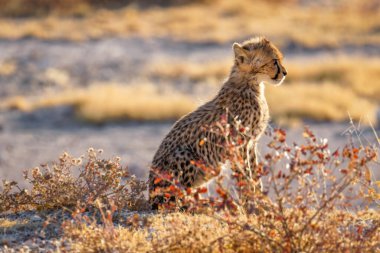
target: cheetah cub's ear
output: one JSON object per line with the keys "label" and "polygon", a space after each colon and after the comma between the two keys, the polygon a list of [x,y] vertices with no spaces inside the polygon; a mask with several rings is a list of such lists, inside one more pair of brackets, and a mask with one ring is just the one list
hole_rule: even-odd
{"label": "cheetah cub's ear", "polygon": [[244,64],[244,63],[248,63],[248,57],[246,53],[244,48],[238,43],[234,43],[233,46],[233,48],[235,56],[235,61],[237,65]]}

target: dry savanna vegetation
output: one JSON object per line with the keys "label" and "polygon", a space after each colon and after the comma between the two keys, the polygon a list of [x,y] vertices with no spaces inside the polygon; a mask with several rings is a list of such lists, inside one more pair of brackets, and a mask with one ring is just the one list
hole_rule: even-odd
{"label": "dry savanna vegetation", "polygon": [[[380,182],[373,179],[372,170],[379,168],[378,145],[356,146],[353,142],[334,151],[329,150],[327,141],[318,139],[310,130],[305,129],[302,144],[287,145],[285,131],[277,129],[269,133],[271,139],[267,146],[271,149],[252,172],[236,151],[250,139],[238,122],[232,127],[221,120],[213,130],[225,136],[225,146],[235,187],[226,189],[222,176],[216,179],[216,195],[207,196],[208,188],[202,187],[195,189],[184,188],[175,180],[169,177],[161,178],[172,182],[168,188],[159,189],[162,193],[177,196],[177,202],[169,202],[157,213],[149,212],[143,194],[147,185],[128,173],[128,169],[122,166],[119,158],[103,159],[97,150],[89,149],[87,156],[76,158],[66,153],[55,163],[32,169],[25,177],[31,186],[29,190],[19,188],[17,183],[4,181],[0,194],[1,208],[0,228],[3,234],[2,246],[6,249],[17,246],[20,241],[10,241],[7,236],[23,231],[34,231],[34,235],[40,238],[51,238],[51,233],[55,233],[51,249],[56,251],[95,252],[265,252],[378,252],[380,239],[379,192]],[[34,209],[42,218],[38,223],[5,215]],[[260,180],[264,185],[263,190],[256,190]],[[199,169],[214,170],[203,166]]]}
{"label": "dry savanna vegetation", "polygon": [[150,83],[142,83],[130,86],[114,83],[101,83],[92,85],[88,88],[76,89],[68,89],[58,94],[54,93],[46,94],[42,97],[28,100],[23,97],[14,97],[7,100],[3,105],[6,108],[15,108],[24,111],[29,111],[58,106],[71,106],[75,109],[76,115],[79,119],[95,123],[102,123],[108,121],[114,121],[126,119],[135,120],[161,120],[176,119],[194,109],[196,103],[189,97],[180,93],[164,91],[160,91],[157,87]]}
{"label": "dry savanna vegetation", "polygon": [[[206,0],[136,1],[128,0],[90,1],[86,0],[74,1],[19,0],[9,1],[0,0],[0,37],[11,39],[30,37],[45,39],[57,39],[82,40],[114,36],[150,38],[167,38],[195,43],[222,43],[238,41],[259,34],[264,34],[281,47],[328,48],[345,48],[346,46],[375,47],[380,43],[379,18],[380,6],[377,1],[369,0],[361,1],[357,0],[320,4],[306,3],[296,0],[277,1],[223,0],[210,1]],[[227,59],[214,62],[190,62],[186,61],[150,62],[138,76],[142,81],[132,83],[102,83],[86,88],[75,88],[70,83],[70,76],[60,70],[49,70],[46,76],[61,88],[57,94],[41,94],[35,97],[14,97],[5,99],[0,102],[0,110],[12,108],[30,111],[42,108],[64,105],[73,107],[78,118],[93,122],[128,119],[139,120],[156,120],[175,119],[192,110],[207,98],[211,98],[228,74],[233,59]],[[366,122],[376,122],[376,109],[380,100],[379,75],[380,60],[373,58],[366,58],[358,56],[342,57],[314,61],[290,60],[286,63],[289,74],[284,86],[276,88],[270,87],[266,90],[273,120],[283,123],[295,122],[302,118],[339,121],[346,120],[349,113],[354,120]],[[210,84],[215,88],[202,97],[195,93],[191,95],[175,91],[179,82],[196,86]],[[0,63],[0,76],[6,77],[17,73],[17,63],[10,61]],[[163,83],[173,87],[167,89],[155,88]]]}
{"label": "dry savanna vegetation", "polygon": [[[311,3],[306,4],[296,0],[252,1],[248,0],[230,1],[226,0],[202,1],[95,1],[82,0],[78,1],[67,1],[21,0],[7,1],[1,0],[0,5],[0,28],[0,36],[4,38],[13,38],[34,37],[46,39],[60,39],[79,40],[99,38],[109,36],[169,37],[175,39],[196,42],[229,42],[257,34],[265,34],[279,44],[297,44],[310,48],[325,46],[330,47],[339,47],[343,45],[377,45],[380,41],[379,27],[380,23],[378,16],[380,8],[377,1],[365,0],[340,1],[333,4],[316,6]],[[11,19],[18,16],[25,17],[21,19]]]}
{"label": "dry savanna vegetation", "polygon": [[[91,85],[87,88],[66,88],[65,83],[69,82],[69,78],[58,71],[49,70],[49,77],[62,88],[60,92],[48,93],[33,98],[19,97],[12,97],[0,102],[0,109],[8,109],[12,108],[27,111],[32,111],[37,109],[64,105],[73,107],[79,119],[99,123],[107,121],[128,119],[135,120],[157,120],[176,119],[194,109],[200,105],[199,99],[205,101],[213,96],[228,75],[232,62],[231,58],[226,60],[202,63],[194,62],[188,62],[152,63],[144,69],[145,73],[140,73],[146,80],[126,84],[110,83],[99,83]],[[266,95],[270,108],[272,118],[279,123],[291,123],[301,119],[311,119],[319,121],[341,121],[348,120],[349,114],[355,121],[361,121],[365,124],[376,122],[376,111],[379,105],[380,97],[380,86],[376,80],[380,80],[380,61],[376,59],[338,57],[314,62],[305,62],[293,60],[285,62],[289,73],[283,85],[279,87],[267,86]],[[189,83],[190,87],[206,86],[211,88],[209,94],[200,98],[197,94],[193,96],[177,91],[176,83]],[[10,71],[12,66],[5,65],[3,71]],[[156,82],[167,85],[160,86]]]}

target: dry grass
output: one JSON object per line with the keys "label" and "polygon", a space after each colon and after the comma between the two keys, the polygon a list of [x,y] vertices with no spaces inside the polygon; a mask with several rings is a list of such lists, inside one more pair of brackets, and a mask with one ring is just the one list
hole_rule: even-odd
{"label": "dry grass", "polygon": [[27,223],[29,221],[23,220],[25,221],[13,220],[8,219],[4,218],[1,218],[0,221],[0,231],[3,232],[8,229],[10,229],[16,227],[20,225],[23,225]]}
{"label": "dry grass", "polygon": [[[209,90],[215,90],[208,94],[209,99],[228,75],[232,63],[230,59],[201,63],[180,61],[152,63],[145,68],[144,77],[157,82],[156,86],[149,81],[126,85],[111,83],[95,84],[85,88],[71,88],[68,84],[69,78],[66,73],[50,68],[46,76],[64,90],[57,94],[44,94],[37,98],[31,99],[15,96],[0,103],[0,108],[6,109],[13,108],[25,111],[30,111],[42,108],[65,105],[74,107],[77,115],[80,119],[99,123],[104,121],[129,119],[136,120],[157,120],[176,119],[193,110],[198,104],[193,97],[174,91],[174,88],[167,88],[159,84],[166,83],[170,84],[183,83],[194,85],[211,85]],[[380,60],[372,58],[349,57],[339,57],[308,62],[293,60],[286,63],[289,74],[284,84],[280,87],[267,87],[266,95],[270,107],[272,118],[278,122],[285,123],[290,123],[295,120],[305,118],[321,121],[343,121],[348,119],[348,112],[356,122],[364,119],[363,123],[368,124],[367,117],[371,122],[376,123],[376,110],[379,105],[380,97]]]}
{"label": "dry grass", "polygon": [[[73,240],[72,248],[79,252],[97,252],[102,251],[109,252],[113,251],[134,252],[270,252],[268,249],[268,243],[250,230],[249,227],[260,227],[260,220],[253,216],[249,217],[242,216],[233,217],[233,223],[240,224],[244,224],[246,228],[237,225],[233,228],[224,220],[214,216],[181,214],[173,214],[163,215],[159,214],[152,216],[149,220],[149,229],[145,228],[130,229],[130,228],[117,227],[111,230],[107,227],[96,225],[66,226],[65,236],[69,239]],[[362,213],[363,217],[367,215],[368,219],[361,219],[362,215],[357,216],[348,212],[341,211],[337,211],[326,215],[327,219],[322,222],[329,225],[338,224],[343,227],[352,224],[358,224],[380,219],[379,213],[371,211]],[[360,251],[360,245],[352,242],[353,241],[349,236],[344,240],[338,237],[339,233],[331,232],[327,235],[331,236],[329,241],[344,242],[349,245],[324,245],[319,248],[331,249],[335,248],[336,252],[344,252],[344,249],[353,248]],[[276,232],[273,232],[273,241],[281,244],[286,247],[286,242],[280,240]],[[376,244],[364,240],[361,247],[368,249],[377,247],[368,246]],[[338,222],[337,217],[347,219]],[[380,239],[378,235],[372,238]],[[313,250],[310,252],[319,252]],[[283,252],[291,252],[287,250]]]}
{"label": "dry grass", "polygon": [[321,60],[302,62],[289,62],[289,74],[287,79],[287,83],[306,83],[310,82],[315,83],[330,82],[343,88],[351,90],[359,96],[364,97],[376,102],[380,101],[380,87],[379,83],[380,79],[380,58],[344,57],[340,56],[340,57]]}
{"label": "dry grass", "polygon": [[[149,218],[149,229],[145,228],[138,229],[118,227],[112,230],[111,234],[106,232],[107,228],[93,224],[88,226],[85,225],[77,226],[70,225],[65,228],[67,239],[75,239],[72,248],[78,252],[102,251],[139,252],[195,252],[207,249],[213,241],[221,236],[228,234],[228,226],[211,217],[202,215],[177,214],[168,215],[158,214]],[[172,237],[175,233],[176,237]]]}
{"label": "dry grass", "polygon": [[0,36],[4,38],[20,38],[29,36],[47,39],[62,39],[79,40],[112,36],[169,37],[176,39],[197,42],[228,42],[251,36],[255,34],[264,34],[282,44],[295,42],[310,48],[325,46],[332,47],[349,44],[358,45],[379,45],[380,37],[378,31],[380,24],[378,17],[379,7],[375,0],[341,2],[335,6],[304,6],[295,1],[280,2],[276,1],[257,1],[241,0],[237,1],[220,0],[216,2],[202,1],[191,4],[168,7],[137,8],[135,4],[113,11],[105,9],[91,9],[91,11],[82,10],[77,12],[86,12],[82,18],[63,17],[51,15],[37,19],[31,18],[20,20],[14,20],[7,18],[0,18]]}
{"label": "dry grass", "polygon": [[14,74],[17,69],[17,65],[14,62],[10,61],[7,61],[0,63],[0,77],[3,76],[8,76]]}
{"label": "dry grass", "polygon": [[348,121],[349,115],[356,121],[363,119],[363,124],[369,124],[368,120],[371,122],[376,122],[376,116],[377,104],[371,102],[364,98],[359,96],[350,89],[345,88],[329,83],[318,84],[314,83],[307,83],[277,87],[269,87],[267,90],[267,99],[270,107],[271,115],[276,119],[286,123],[290,119],[299,119],[306,118],[321,121]]}
{"label": "dry grass", "polygon": [[[288,71],[288,75],[286,79],[286,86],[289,85],[304,83],[321,83],[328,82],[346,89],[349,89],[358,95],[368,98],[374,101],[380,101],[380,86],[378,83],[380,79],[380,59],[359,57],[337,56],[333,58],[331,57],[321,59],[317,58],[311,58],[307,60],[286,60],[285,65]],[[231,59],[225,59],[216,61],[200,63],[184,61],[152,63],[147,69],[148,75],[152,77],[159,78],[165,81],[170,81],[175,82],[179,80],[184,79],[193,83],[200,82],[209,82],[220,85],[228,75],[232,64],[232,51],[231,54]]]}
{"label": "dry grass", "polygon": [[224,79],[228,76],[231,66],[233,60],[227,59],[223,60],[203,63],[192,62],[186,61],[176,61],[152,63],[148,66],[146,70],[149,77],[158,79],[165,82],[176,82],[181,81],[193,83],[205,83],[213,85],[220,85]]}
{"label": "dry grass", "polygon": [[[378,168],[378,147],[373,145],[363,146],[348,145],[332,152],[328,148],[328,143],[316,136],[308,129],[304,130],[302,145],[293,144],[289,146],[286,141],[286,132],[280,129],[270,132],[269,150],[252,172],[237,151],[250,140],[237,121],[229,125],[225,119],[218,122],[212,128],[215,133],[225,136],[223,148],[227,150],[227,158],[231,163],[232,175],[235,185],[228,188],[223,187],[222,178],[217,178],[216,195],[212,198],[200,198],[198,194],[207,192],[206,188],[189,189],[182,186],[174,179],[169,187],[160,189],[170,195],[176,192],[178,203],[187,205],[187,211],[175,212],[181,205],[166,205],[171,209],[153,213],[144,211],[146,203],[142,198],[142,191],[146,189],[146,184],[129,175],[116,158],[108,160],[102,159],[96,150],[89,150],[87,161],[83,164],[77,159],[64,154],[52,167],[42,170],[33,169],[29,182],[33,185],[30,193],[17,187],[17,183],[4,183],[0,198],[3,204],[1,212],[12,212],[26,208],[23,196],[30,196],[28,205],[38,209],[53,208],[49,204],[57,200],[55,207],[57,212],[68,211],[72,214],[58,219],[48,215],[29,226],[21,226],[25,234],[32,231],[23,241],[35,236],[48,236],[54,234],[56,251],[95,252],[285,252],[376,252],[379,248],[380,233],[379,194],[380,181],[372,178],[370,170]],[[17,226],[25,222],[21,219],[19,224],[5,219],[0,221],[0,227],[10,228],[10,236],[15,235]],[[264,185],[263,191],[258,190],[256,185],[261,179]],[[73,176],[74,168],[80,169],[79,176]],[[18,246],[16,242],[5,242],[11,247]],[[72,208],[73,200],[77,200],[77,208]],[[49,223],[50,231],[41,227]],[[137,207],[138,212],[127,212]],[[59,227],[63,233],[56,233]],[[122,213],[129,213],[126,218]],[[34,231],[42,231],[41,235]],[[41,247],[47,246],[41,242]],[[233,190],[238,194],[232,195]]]}
{"label": "dry grass", "polygon": [[[376,122],[376,110],[380,100],[380,86],[378,82],[380,78],[380,59],[353,57],[338,57],[334,59],[325,59],[314,62],[291,61],[285,64],[289,74],[283,86],[279,87],[268,87],[266,94],[273,118],[282,121],[289,118],[309,118],[322,121],[327,120],[342,121],[348,118],[348,111],[355,120],[368,117],[372,122]],[[184,79],[193,83],[208,83],[220,85],[229,72],[231,60],[224,60],[215,62],[203,63],[180,62],[173,64],[153,64],[150,69],[149,75],[173,82]]]}
{"label": "dry grass", "polygon": [[137,120],[161,120],[176,119],[189,112],[195,108],[195,102],[185,95],[169,91],[161,91],[153,85],[148,83],[128,86],[114,83],[108,84],[94,84],[88,88],[80,89],[69,89],[64,91],[59,94],[46,94],[38,98],[29,100],[22,97],[14,97],[0,104],[0,108],[13,108],[25,111],[29,111],[57,106],[70,106],[74,107],[77,116],[81,119],[92,122],[98,123],[110,121],[126,119]]}

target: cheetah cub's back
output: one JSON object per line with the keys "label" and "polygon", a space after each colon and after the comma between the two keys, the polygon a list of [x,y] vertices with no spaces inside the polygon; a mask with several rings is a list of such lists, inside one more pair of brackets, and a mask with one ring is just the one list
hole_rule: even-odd
{"label": "cheetah cub's back", "polygon": [[[256,165],[256,143],[266,128],[269,118],[268,106],[264,94],[264,84],[280,85],[288,74],[282,63],[282,54],[270,41],[263,37],[256,37],[241,43],[233,43],[234,62],[228,78],[216,96],[210,101],[178,120],[164,139],[158,149],[153,159],[149,176],[149,192],[152,209],[157,209],[164,202],[169,200],[160,193],[160,188],[169,186],[170,182],[156,179],[164,174],[169,174],[172,178],[177,180],[185,187],[195,187],[207,182],[211,178],[191,161],[198,161],[210,168],[218,168],[224,161],[225,151],[219,144],[223,142],[223,137],[216,135],[213,131],[207,130],[207,126],[219,121],[228,108],[228,120],[231,124],[232,118],[238,118],[244,126],[249,128],[249,133],[255,145],[247,146],[241,149],[241,156],[252,165]],[[199,144],[202,139],[206,140],[203,145]]]}

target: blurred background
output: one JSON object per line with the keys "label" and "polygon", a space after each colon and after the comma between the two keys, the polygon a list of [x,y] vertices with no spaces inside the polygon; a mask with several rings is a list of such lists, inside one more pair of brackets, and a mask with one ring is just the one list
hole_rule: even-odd
{"label": "blurred background", "polygon": [[[289,75],[281,87],[267,87],[266,94],[272,116],[271,127],[285,127],[290,141],[302,139],[302,127],[305,123],[322,138],[328,138],[332,148],[344,145],[351,134],[370,144],[378,143],[374,133],[379,132],[380,74],[380,0],[130,0],[0,0],[0,179],[22,179],[20,171],[56,160],[65,151],[77,156],[85,153],[89,147],[104,149],[104,157],[118,156],[140,177],[146,177],[150,161],[160,142],[176,119],[195,108],[214,96],[228,75],[233,59],[231,45],[257,35],[264,35],[283,51]],[[357,132],[350,123],[350,118],[355,121]],[[265,149],[265,137],[260,145]]]}

